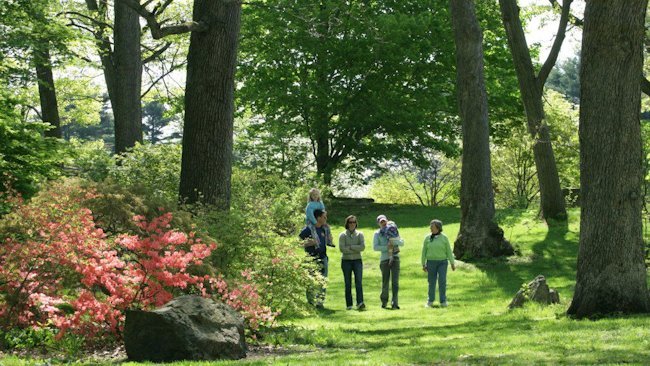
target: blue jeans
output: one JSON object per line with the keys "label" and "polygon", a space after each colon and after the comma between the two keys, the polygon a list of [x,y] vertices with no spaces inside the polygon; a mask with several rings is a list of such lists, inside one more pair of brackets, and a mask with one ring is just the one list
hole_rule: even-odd
{"label": "blue jeans", "polygon": [[363,265],[361,259],[357,259],[355,260],[341,260],[341,267],[344,275],[345,291],[346,306],[349,307],[353,305],[352,293],[351,286],[351,281],[352,273],[354,272],[356,296],[356,300],[357,306],[364,302],[363,298],[362,279]]}
{"label": "blue jeans", "polygon": [[446,279],[448,263],[448,260],[444,260],[427,260],[426,264],[428,272],[428,301],[432,303],[435,299],[436,280],[438,280],[439,288],[440,302],[445,304],[446,300]]}
{"label": "blue jeans", "polygon": [[[322,305],[325,300],[326,289],[323,287],[317,289],[313,288],[307,288],[306,293],[308,303],[314,305]],[[318,263],[319,267],[318,271],[324,278],[328,278],[328,257],[319,258],[314,256],[314,260]]]}

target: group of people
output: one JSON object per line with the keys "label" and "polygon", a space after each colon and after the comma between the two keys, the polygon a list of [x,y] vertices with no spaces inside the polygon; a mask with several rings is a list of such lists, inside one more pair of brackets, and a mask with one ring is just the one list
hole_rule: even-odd
{"label": "group of people", "polygon": [[[379,215],[376,219],[378,227],[373,236],[373,250],[381,252],[379,267],[382,275],[382,287],[380,298],[382,308],[388,308],[389,300],[389,286],[392,291],[390,309],[400,309],[399,300],[400,248],[404,247],[404,240],[400,237],[398,226],[384,215]],[[426,306],[430,308],[435,300],[436,284],[438,285],[440,306],[447,307],[446,288],[446,279],[448,266],[455,270],[454,258],[448,238],[443,232],[442,221],[435,219],[430,222],[430,233],[424,239],[422,249],[421,262],[423,271],[427,273],[428,281],[428,296]],[[338,246],[341,253],[341,267],[344,275],[346,307],[349,310],[354,309],[352,293],[352,274],[354,278],[356,296],[356,309],[365,310],[362,281],[363,275],[362,253],[365,249],[365,241],[363,233],[357,229],[358,221],[357,216],[351,215],[345,218],[345,230],[338,236]],[[318,188],[314,188],[310,190],[305,213],[305,226],[299,235],[306,252],[313,258],[321,275],[327,279],[328,273],[329,259],[327,255],[327,247],[335,247],[330,228],[327,222],[327,213]],[[307,301],[321,310],[325,299],[325,288],[307,289]]]}

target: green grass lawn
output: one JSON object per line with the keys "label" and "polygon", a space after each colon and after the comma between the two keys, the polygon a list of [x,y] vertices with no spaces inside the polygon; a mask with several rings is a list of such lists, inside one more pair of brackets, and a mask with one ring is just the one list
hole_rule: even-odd
{"label": "green grass lawn", "polygon": [[[573,293],[578,243],[578,211],[571,211],[569,225],[549,227],[535,218],[535,212],[500,211],[498,218],[509,240],[517,245],[523,255],[507,260],[493,260],[474,264],[459,263],[455,272],[448,272],[448,308],[425,308],[427,293],[427,279],[419,263],[422,242],[432,218],[440,218],[444,223],[444,231],[453,243],[459,228],[459,209],[404,206],[371,205],[330,207],[330,223],[336,238],[342,229],[343,218],[348,214],[356,214],[368,242],[364,255],[364,293],[368,311],[346,310],[339,251],[330,249],[329,286],[327,293],[326,310],[303,318],[285,319],[264,341],[279,346],[278,351],[271,356],[255,356],[242,361],[217,363],[183,362],[177,365],[248,364],[322,364],[326,365],[441,364],[650,364],[650,315],[641,315],[579,321],[568,319],[564,314]],[[400,310],[381,309],[379,298],[380,289],[379,252],[372,251],[372,235],[375,229],[375,217],[381,212],[397,222],[406,244],[401,253]],[[510,311],[506,307],[522,284],[531,280],[538,274],[546,275],[548,285],[559,291],[562,304],[544,307],[529,304],[525,309]],[[5,359],[3,365],[22,365],[24,361]]]}

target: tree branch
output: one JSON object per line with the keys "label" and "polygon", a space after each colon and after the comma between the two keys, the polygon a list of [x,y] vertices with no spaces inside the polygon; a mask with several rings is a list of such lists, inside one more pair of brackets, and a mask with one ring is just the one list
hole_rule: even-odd
{"label": "tree branch", "polygon": [[153,88],[157,83],[170,74],[174,71],[183,67],[187,64],[185,63],[187,62],[175,65],[174,65],[167,71],[165,72],[155,80],[154,80],[144,93],[142,93],[141,98],[144,98]]}
{"label": "tree branch", "polygon": [[96,19],[84,14],[74,11],[68,11],[63,13],[66,15],[73,15],[82,19],[84,19],[93,23],[100,26],[111,29],[113,28],[111,24],[106,23]]}
{"label": "tree branch", "polygon": [[550,73],[556,62],[565,37],[567,25],[570,13],[570,7],[572,0],[563,0],[561,15],[555,39],[552,48],[537,77],[537,86],[541,91]]}
{"label": "tree branch", "polygon": [[[175,25],[165,27],[161,27],[161,25],[156,18],[157,14],[146,9],[146,7],[140,4],[138,0],[117,0],[119,1],[136,11],[147,23],[150,29],[152,37],[155,39],[160,39],[167,36],[175,34],[181,34],[191,32],[199,32],[204,31],[208,28],[207,25],[201,22],[190,21]],[[228,3],[235,2],[231,0],[227,1],[221,0]]]}
{"label": "tree branch", "polygon": [[143,59],[142,63],[145,64],[150,62],[154,60],[164,53],[171,45],[172,44],[171,42],[167,42],[166,44],[156,50],[154,50],[152,54],[144,59]]}

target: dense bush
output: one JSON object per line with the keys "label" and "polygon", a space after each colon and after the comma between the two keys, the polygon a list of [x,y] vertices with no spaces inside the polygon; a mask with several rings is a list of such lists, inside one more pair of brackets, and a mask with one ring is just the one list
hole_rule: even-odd
{"label": "dense bush", "polygon": [[[47,124],[36,122],[25,123],[16,116],[4,110],[0,110],[0,174],[0,194],[8,180],[11,179],[13,188],[28,197],[36,193],[38,189],[38,185],[50,178],[61,176],[61,166],[64,156],[61,142],[52,138],[45,138],[41,135],[48,128]],[[0,200],[0,215],[7,209]]]}
{"label": "dense bush", "polygon": [[66,168],[71,171],[74,175],[97,182],[103,181],[108,175],[111,170],[115,169],[115,161],[102,140],[88,141],[84,141],[72,138],[69,142],[68,148],[69,152],[69,160],[66,164]]}
{"label": "dense bush", "polygon": [[81,186],[75,181],[67,180],[53,184],[27,204],[20,205],[0,222],[1,243],[0,250],[0,316],[2,328],[56,326],[61,337],[67,330],[90,336],[119,332],[123,324],[124,310],[131,307],[148,308],[161,305],[180,293],[198,293],[206,296],[212,294],[232,305],[245,316],[251,329],[273,321],[275,314],[261,302],[256,284],[251,283],[247,271],[228,283],[222,276],[216,275],[202,262],[216,249],[216,244],[202,244],[193,233],[187,234],[171,228],[172,215],[164,212],[149,222],[141,216],[133,218],[139,229],[139,234],[125,234],[109,237],[95,225],[92,213],[84,204],[97,196],[96,192]]}
{"label": "dense bush", "polygon": [[141,187],[147,198],[172,202],[177,201],[180,178],[181,156],[181,146],[177,144],[137,144],[129,152],[116,156],[116,162],[109,170],[109,177],[119,184],[130,187]]}
{"label": "dense bush", "polygon": [[288,314],[302,311],[307,305],[305,294],[306,287],[319,285],[324,279],[311,277],[310,272],[315,265],[306,255],[298,243],[296,232],[302,227],[304,218],[303,211],[309,186],[295,186],[284,180],[253,170],[235,169],[233,173],[233,191],[232,208],[228,213],[206,209],[196,215],[195,219],[198,227],[207,231],[211,237],[218,238],[220,244],[211,257],[211,264],[227,277],[235,276],[249,267],[251,279],[259,285],[264,302],[277,311]]}

